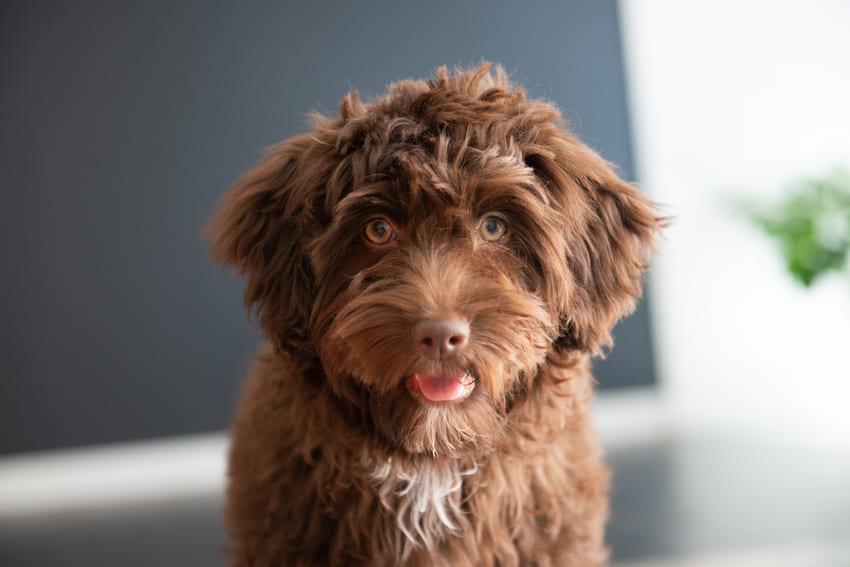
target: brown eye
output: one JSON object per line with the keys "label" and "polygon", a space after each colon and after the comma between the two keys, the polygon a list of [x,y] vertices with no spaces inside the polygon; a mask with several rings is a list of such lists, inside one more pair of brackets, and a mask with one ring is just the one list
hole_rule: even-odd
{"label": "brown eye", "polygon": [[505,235],[507,231],[505,223],[497,217],[493,216],[489,216],[482,221],[479,227],[479,231],[483,239],[489,242],[496,242],[501,240]]}
{"label": "brown eye", "polygon": [[363,233],[365,238],[371,243],[377,245],[381,245],[389,243],[394,237],[394,232],[390,224],[385,219],[374,219],[365,226]]}

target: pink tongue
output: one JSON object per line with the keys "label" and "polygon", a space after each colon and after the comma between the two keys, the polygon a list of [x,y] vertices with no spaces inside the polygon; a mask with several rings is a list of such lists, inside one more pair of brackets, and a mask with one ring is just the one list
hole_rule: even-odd
{"label": "pink tongue", "polygon": [[468,376],[460,371],[455,373],[440,375],[428,375],[418,374],[413,377],[416,381],[423,396],[429,400],[434,401],[449,401],[454,400],[462,396],[466,390],[464,379]]}

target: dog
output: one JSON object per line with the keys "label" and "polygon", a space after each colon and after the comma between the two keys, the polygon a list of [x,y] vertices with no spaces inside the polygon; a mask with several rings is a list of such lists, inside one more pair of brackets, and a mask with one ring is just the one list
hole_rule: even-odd
{"label": "dog", "polygon": [[390,84],[386,95],[365,104],[354,91],[342,100],[339,117],[313,116],[313,131],[277,144],[225,194],[209,225],[212,256],[246,278],[244,300],[267,339],[248,377],[232,428],[226,508],[232,565],[597,566],[608,562],[604,540],[609,476],[587,411],[594,387],[589,359],[610,347],[612,326],[634,308],[662,220],[653,201],[617,176],[612,166],[572,135],[557,109],[548,102],[528,99],[501,68],[485,64],[471,71],[438,69],[436,78]]}

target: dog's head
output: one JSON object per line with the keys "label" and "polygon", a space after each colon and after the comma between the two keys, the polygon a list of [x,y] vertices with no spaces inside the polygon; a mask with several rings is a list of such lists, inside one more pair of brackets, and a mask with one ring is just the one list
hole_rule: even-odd
{"label": "dog's head", "polygon": [[315,117],[315,131],[278,144],[227,193],[210,227],[215,236],[212,251],[218,260],[238,268],[246,278],[245,304],[257,313],[262,329],[277,349],[320,360],[330,386],[341,399],[358,409],[375,435],[403,451],[455,454],[488,442],[513,404],[534,388],[539,369],[551,353],[596,353],[611,342],[611,329],[619,318],[632,310],[641,290],[641,275],[661,221],[644,195],[618,178],[606,162],[567,132],[556,108],[546,102],[526,100],[523,91],[510,86],[502,70],[487,67],[451,76],[443,69],[429,81],[406,81],[391,85],[386,96],[364,105],[355,94],[343,99],[340,118]]}

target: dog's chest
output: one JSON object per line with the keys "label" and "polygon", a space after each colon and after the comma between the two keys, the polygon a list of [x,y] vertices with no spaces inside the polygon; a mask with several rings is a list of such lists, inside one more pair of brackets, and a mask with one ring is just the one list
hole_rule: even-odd
{"label": "dog's chest", "polygon": [[464,468],[456,461],[439,463],[427,461],[414,466],[402,467],[390,460],[380,463],[372,463],[370,469],[370,480],[377,491],[380,502],[394,516],[397,527],[414,548],[425,547],[430,550],[452,533],[456,533],[465,522],[462,507],[462,495],[464,478],[476,472],[477,466]]}

